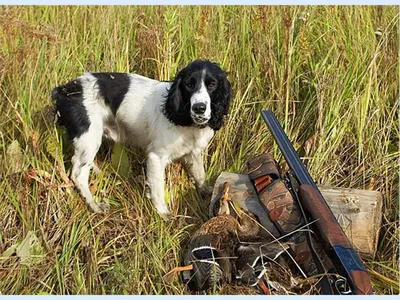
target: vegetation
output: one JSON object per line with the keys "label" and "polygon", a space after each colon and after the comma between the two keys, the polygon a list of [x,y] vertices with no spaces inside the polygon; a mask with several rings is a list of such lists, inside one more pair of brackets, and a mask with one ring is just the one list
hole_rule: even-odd
{"label": "vegetation", "polygon": [[[103,173],[92,176],[91,190],[98,197],[108,197],[111,210],[102,216],[90,213],[69,179],[71,151],[63,131],[54,125],[49,109],[51,89],[87,71],[134,72],[161,80],[171,80],[178,70],[195,58],[206,58],[219,63],[228,72],[235,96],[226,125],[216,135],[205,154],[208,179],[211,185],[222,171],[245,172],[245,161],[268,148],[279,159],[280,154],[260,116],[260,109],[273,109],[318,183],[335,186],[379,190],[384,196],[383,220],[378,251],[374,260],[365,261],[378,294],[399,294],[398,252],[399,248],[398,205],[399,129],[398,125],[399,93],[399,9],[393,6],[311,6],[307,7],[263,6],[143,6],[67,6],[1,6],[0,14],[0,294],[188,294],[188,289],[177,279],[169,285],[163,281],[163,275],[181,262],[183,251],[190,235],[207,217],[208,203],[201,200],[179,164],[167,169],[168,197],[174,217],[171,222],[163,222],[144,195],[144,154],[136,149],[128,150],[132,168],[126,170],[126,156],[122,172],[114,172],[117,165],[109,147],[105,147],[98,159]],[[216,289],[214,293],[233,292]]]}

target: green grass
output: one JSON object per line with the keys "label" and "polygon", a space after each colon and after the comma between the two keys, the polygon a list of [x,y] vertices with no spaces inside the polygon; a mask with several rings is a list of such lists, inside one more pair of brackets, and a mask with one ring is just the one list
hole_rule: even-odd
{"label": "green grass", "polygon": [[[259,114],[261,108],[273,110],[318,183],[336,186],[379,190],[384,196],[383,220],[377,257],[366,262],[378,294],[399,294],[398,236],[399,96],[399,14],[398,7],[382,6],[343,7],[229,6],[149,6],[143,7],[103,6],[26,6],[22,7],[2,6],[0,10],[0,257],[0,294],[188,294],[188,290],[178,279],[169,285],[163,282],[162,276],[181,262],[182,254],[191,232],[207,217],[208,203],[201,201],[179,165],[167,169],[168,194],[175,219],[164,223],[144,196],[144,154],[136,150],[131,151],[132,168],[128,176],[116,175],[112,168],[108,149],[99,157],[102,173],[92,176],[92,191],[98,197],[108,196],[111,206],[110,212],[104,215],[91,214],[69,181],[71,151],[62,130],[55,128],[48,110],[51,89],[87,71],[134,72],[161,80],[170,80],[179,69],[195,58],[206,58],[219,63],[228,71],[235,95],[225,126],[217,134],[205,153],[208,180],[212,184],[221,171],[244,172],[246,160],[268,148],[279,159],[280,154]],[[24,264],[16,254],[6,258],[2,253],[23,240],[29,232],[34,232],[40,243],[39,258]],[[7,154],[10,144],[16,140],[21,146],[20,153]],[[381,35],[374,34],[379,28]]]}

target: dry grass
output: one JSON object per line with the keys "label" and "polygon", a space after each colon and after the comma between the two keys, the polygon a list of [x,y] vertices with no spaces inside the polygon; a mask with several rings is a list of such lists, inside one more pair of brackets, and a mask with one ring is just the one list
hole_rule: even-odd
{"label": "dry grass", "polygon": [[[180,263],[183,250],[190,234],[207,216],[207,203],[201,201],[179,166],[167,170],[169,197],[175,217],[171,222],[163,222],[143,195],[143,153],[137,151],[130,153],[131,160],[135,162],[127,177],[112,172],[110,153],[105,149],[100,159],[102,173],[92,177],[92,190],[97,197],[108,196],[111,204],[111,211],[104,215],[90,214],[69,180],[71,151],[61,130],[55,128],[48,112],[51,88],[87,71],[135,72],[162,80],[171,79],[179,68],[196,58],[206,58],[218,62],[227,70],[235,92],[235,98],[225,127],[216,135],[206,153],[208,179],[212,183],[221,171],[242,172],[248,159],[266,148],[272,149],[276,157],[280,155],[260,117],[259,110],[267,107],[275,112],[318,183],[344,187],[377,189],[384,195],[383,221],[378,252],[374,260],[366,261],[378,294],[399,294],[398,252],[399,248],[398,205],[399,130],[398,123],[399,71],[398,67],[399,7],[382,6],[378,7],[284,7],[265,6],[259,7],[189,7],[51,6],[2,6],[0,10],[0,229],[0,294],[187,294],[189,290],[178,280],[166,285],[161,279],[164,274]],[[29,237],[34,256],[26,258],[21,243]],[[231,289],[224,288],[213,293],[230,293]]]}

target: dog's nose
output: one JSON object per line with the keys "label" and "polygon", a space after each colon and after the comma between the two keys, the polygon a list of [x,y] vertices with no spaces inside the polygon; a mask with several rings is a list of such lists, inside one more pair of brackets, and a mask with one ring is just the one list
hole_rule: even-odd
{"label": "dog's nose", "polygon": [[192,106],[192,108],[193,112],[197,114],[203,114],[206,110],[206,104],[204,103],[197,103]]}

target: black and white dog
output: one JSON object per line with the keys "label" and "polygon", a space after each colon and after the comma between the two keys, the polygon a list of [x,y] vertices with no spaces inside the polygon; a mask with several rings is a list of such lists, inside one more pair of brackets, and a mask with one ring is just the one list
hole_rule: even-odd
{"label": "black and white dog", "polygon": [[95,203],[88,186],[90,169],[95,168],[94,160],[104,136],[122,144],[142,147],[147,152],[147,164],[146,175],[152,201],[161,216],[169,216],[169,211],[164,199],[164,176],[166,165],[175,160],[182,161],[188,173],[193,179],[199,192],[204,194],[208,189],[205,180],[202,152],[214,134],[223,124],[224,116],[228,113],[229,103],[232,94],[231,85],[224,72],[217,64],[204,60],[196,60],[180,71],[173,82],[162,82],[135,74],[115,73],[88,73],[52,90],[52,97],[56,102],[56,108],[59,124],[65,126],[74,147],[71,177],[86,202],[95,213],[105,211],[108,207],[102,202]]}

